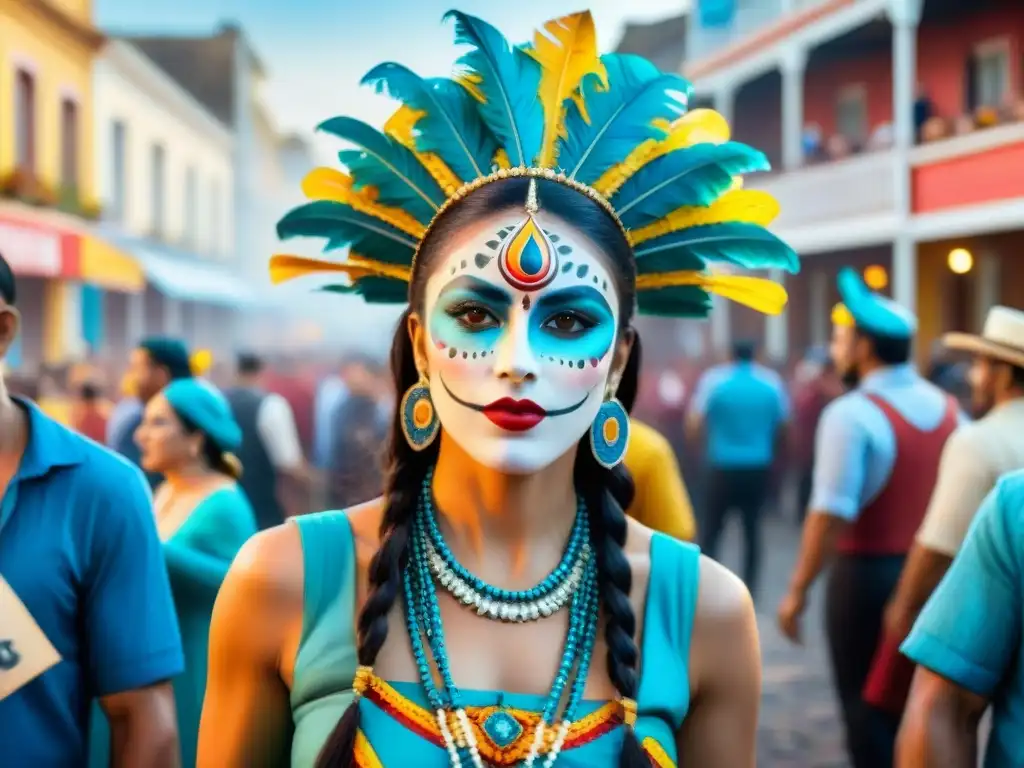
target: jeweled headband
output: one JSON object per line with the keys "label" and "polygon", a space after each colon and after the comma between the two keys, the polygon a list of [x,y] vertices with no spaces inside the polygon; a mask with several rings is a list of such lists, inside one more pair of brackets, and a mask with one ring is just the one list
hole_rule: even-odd
{"label": "jeweled headband", "polygon": [[[766,228],[779,212],[777,202],[764,191],[742,189],[742,175],[770,168],[764,154],[729,139],[729,128],[721,116],[710,110],[687,111],[691,85],[679,75],[661,73],[652,63],[632,54],[597,54],[597,35],[589,11],[549,21],[530,43],[514,46],[486,21],[452,10],[444,18],[454,20],[456,43],[469,46],[452,78],[421,78],[400,64],[377,65],[362,81],[403,102],[380,132],[354,118],[334,117],[318,127],[356,146],[338,153],[347,171],[315,168],[302,183],[309,202],[287,213],[277,226],[280,239],[302,236],[326,238],[325,252],[348,248],[347,256],[338,262],[278,254],[271,259],[271,278],[277,283],[315,272],[343,274],[347,282],[323,286],[324,290],[359,294],[368,302],[405,303],[419,245],[441,214],[477,189],[508,177],[547,179],[576,190],[604,208],[627,235],[636,261],[638,306],[642,313],[682,317],[706,316],[712,292],[769,314],[779,314],[787,301],[783,287],[771,281],[712,268],[798,271],[798,256]],[[537,210],[535,183],[531,183],[526,216],[502,254],[503,273],[515,283],[534,285],[556,262],[554,248],[540,227],[530,225]]]}

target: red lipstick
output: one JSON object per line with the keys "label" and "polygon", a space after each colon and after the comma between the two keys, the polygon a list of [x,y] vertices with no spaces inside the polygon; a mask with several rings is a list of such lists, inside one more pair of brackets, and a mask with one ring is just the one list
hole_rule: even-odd
{"label": "red lipstick", "polygon": [[515,400],[511,398],[503,398],[484,407],[482,411],[489,420],[501,429],[512,432],[522,432],[531,429],[541,422],[546,416],[547,412],[537,404],[529,400]]}

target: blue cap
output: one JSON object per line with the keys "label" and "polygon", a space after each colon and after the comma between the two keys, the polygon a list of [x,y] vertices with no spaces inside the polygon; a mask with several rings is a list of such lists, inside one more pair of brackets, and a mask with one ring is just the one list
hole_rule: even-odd
{"label": "blue cap", "polygon": [[162,391],[163,396],[179,416],[193,425],[205,435],[221,452],[230,453],[238,450],[242,441],[242,431],[234,417],[229,403],[220,391],[206,381],[191,378],[175,380]]}
{"label": "blue cap", "polygon": [[833,310],[832,319],[837,325],[853,325],[869,333],[893,338],[908,339],[916,333],[918,322],[916,316],[906,308],[891,299],[871,291],[857,272],[850,268],[843,268],[838,275],[838,288],[842,303]]}

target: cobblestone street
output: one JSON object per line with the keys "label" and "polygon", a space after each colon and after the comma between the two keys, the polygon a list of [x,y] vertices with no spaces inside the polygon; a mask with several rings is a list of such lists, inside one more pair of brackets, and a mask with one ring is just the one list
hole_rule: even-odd
{"label": "cobblestone street", "polygon": [[[790,645],[780,634],[775,624],[775,610],[783,594],[796,553],[799,531],[791,522],[766,517],[764,530],[765,544],[761,593],[757,608],[764,661],[762,706],[760,717],[758,768],[848,768],[842,741],[842,732],[830,684],[821,612],[821,584],[816,587],[804,623],[804,647]],[[733,570],[738,570],[742,551],[742,541],[738,525],[730,525],[723,545],[722,562]]]}

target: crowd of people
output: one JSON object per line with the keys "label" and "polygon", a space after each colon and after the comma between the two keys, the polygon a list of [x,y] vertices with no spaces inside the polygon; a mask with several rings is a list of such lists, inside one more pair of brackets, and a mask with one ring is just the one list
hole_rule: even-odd
{"label": "crowd of people", "polygon": [[[40,381],[34,400],[0,381],[0,764],[14,768],[259,768],[493,767],[752,768],[756,763],[762,663],[757,620],[762,517],[770,507],[800,507],[801,546],[776,617],[781,635],[800,643],[809,591],[827,573],[825,634],[852,768],[974,768],[982,713],[992,709],[986,768],[1018,768],[1024,757],[1024,429],[1024,312],[993,306],[981,335],[952,334],[943,345],[969,356],[970,416],[956,397],[918,374],[911,361],[918,319],[849,269],[840,272],[830,350],[808,355],[788,382],[741,342],[729,361],[702,372],[689,393],[662,376],[664,435],[634,415],[644,373],[636,313],[683,319],[706,316],[718,294],[768,314],[782,312],[786,292],[772,280],[733,273],[737,264],[769,274],[799,269],[797,253],[765,228],[773,201],[734,182],[764,164],[758,152],[731,142],[720,115],[679,105],[680,83],[633,56],[587,54],[597,34],[586,11],[549,23],[529,48],[514,47],[483,20],[453,10],[458,42],[469,45],[459,80],[424,83],[403,68],[386,64],[371,77],[407,99],[385,135],[340,117],[324,126],[375,151],[342,153],[352,174],[317,168],[304,186],[311,199],[278,222],[280,238],[317,236],[357,250],[342,261],[279,254],[270,261],[274,281],[325,272],[348,281],[326,287],[402,308],[387,367],[357,356],[330,370],[270,365],[253,353],[203,366],[178,338],[142,338],[128,357],[122,390],[107,403],[99,378],[74,382]],[[21,331],[17,281],[0,256],[0,358]],[[737,513],[747,539],[741,579],[715,560],[724,526]],[[695,514],[679,465],[700,488]],[[948,383],[957,377],[947,364],[934,377]]]}

